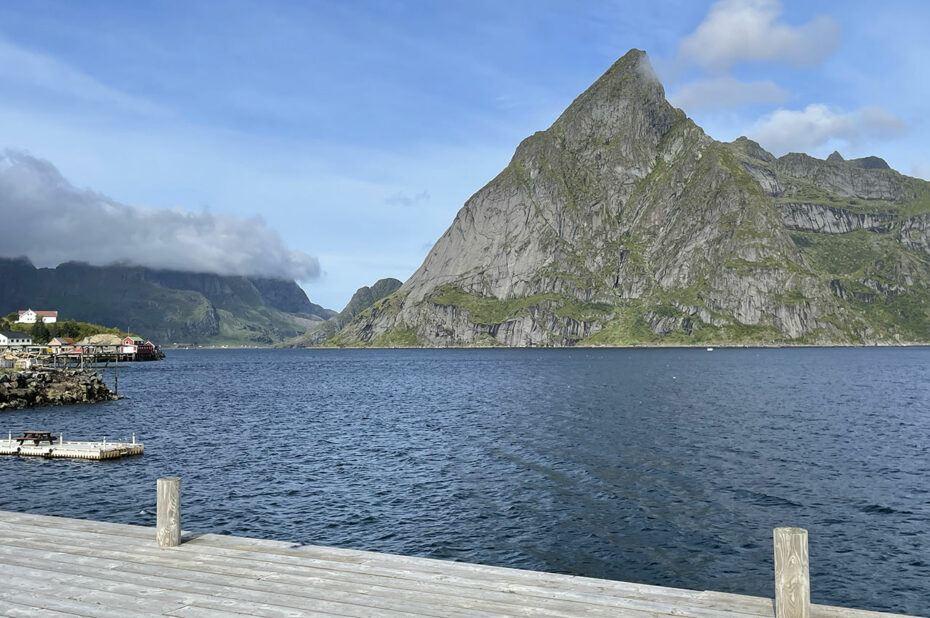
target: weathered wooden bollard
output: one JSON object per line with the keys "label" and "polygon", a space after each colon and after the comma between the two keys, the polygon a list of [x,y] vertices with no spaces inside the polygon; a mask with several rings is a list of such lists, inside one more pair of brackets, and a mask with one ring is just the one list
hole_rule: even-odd
{"label": "weathered wooden bollard", "polygon": [[165,477],[157,479],[157,502],[156,539],[159,547],[174,547],[180,545],[181,539],[181,522],[180,501],[181,481],[180,477]]}
{"label": "weathered wooden bollard", "polygon": [[776,618],[810,618],[810,596],[808,534],[806,529],[791,527],[774,528],[775,598]]}

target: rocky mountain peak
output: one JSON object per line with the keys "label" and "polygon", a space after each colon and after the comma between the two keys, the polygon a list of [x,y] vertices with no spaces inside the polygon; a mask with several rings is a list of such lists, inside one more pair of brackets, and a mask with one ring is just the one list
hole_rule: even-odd
{"label": "rocky mountain peak", "polygon": [[618,60],[565,110],[549,129],[562,135],[568,146],[587,147],[591,139],[608,139],[620,137],[635,138],[664,135],[675,122],[683,117],[682,113],[674,109],[666,100],[664,88],[656,76],[648,57],[644,51],[633,49]]}
{"label": "rocky mountain peak", "polygon": [[846,161],[838,151],[835,151],[825,159],[829,162],[842,162]]}
{"label": "rocky mountain peak", "polygon": [[776,161],[774,156],[763,148],[756,142],[742,135],[730,144],[738,151],[741,152],[750,158],[769,163]]}
{"label": "rocky mountain peak", "polygon": [[885,160],[876,156],[868,156],[866,157],[850,160],[849,163],[861,169],[876,170],[890,170],[891,168]]}

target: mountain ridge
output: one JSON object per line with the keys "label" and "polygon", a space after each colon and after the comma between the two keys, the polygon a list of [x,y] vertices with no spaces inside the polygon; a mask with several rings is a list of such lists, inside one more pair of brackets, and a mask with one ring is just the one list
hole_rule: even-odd
{"label": "mountain ridge", "polygon": [[311,302],[296,282],[260,277],[251,277],[175,271],[125,265],[95,266],[79,262],[66,262],[54,268],[36,268],[28,258],[0,258],[0,315],[29,307],[55,308],[64,318],[105,324],[140,334],[163,344],[232,344],[267,345],[301,333],[310,327],[332,317],[336,313]]}
{"label": "mountain ridge", "polygon": [[402,283],[398,280],[393,278],[384,278],[377,281],[371,286],[364,286],[358,289],[342,311],[318,325],[312,327],[305,333],[280,344],[285,347],[311,347],[321,344],[332,337],[355,317],[380,300],[391,294],[401,287]]}
{"label": "mountain ridge", "polygon": [[747,343],[858,344],[930,341],[930,316],[922,303],[930,299],[927,232],[930,228],[930,183],[901,175],[876,156],[845,161],[839,153],[825,161],[796,152],[777,158],[746,137],[727,143],[715,141],[682,112],[669,104],[644,52],[631,49],[582,94],[547,129],[522,140],[508,166],[467,201],[416,272],[398,290],[352,320],[328,343],[332,345],[589,345]]}

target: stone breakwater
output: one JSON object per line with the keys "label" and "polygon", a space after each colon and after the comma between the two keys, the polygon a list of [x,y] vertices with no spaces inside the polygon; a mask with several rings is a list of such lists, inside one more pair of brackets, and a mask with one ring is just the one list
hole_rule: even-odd
{"label": "stone breakwater", "polygon": [[0,410],[43,406],[66,405],[114,400],[119,397],[112,393],[98,373],[73,369],[43,369],[6,373],[0,373]]}

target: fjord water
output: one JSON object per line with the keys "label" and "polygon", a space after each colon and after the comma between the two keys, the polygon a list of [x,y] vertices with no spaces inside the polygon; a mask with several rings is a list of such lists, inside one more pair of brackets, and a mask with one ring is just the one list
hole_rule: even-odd
{"label": "fjord water", "polygon": [[155,478],[170,475],[182,476],[184,529],[443,558],[689,588],[772,596],[772,528],[783,524],[809,529],[813,602],[924,614],[930,605],[930,348],[876,349],[400,350],[169,350],[166,361],[120,366],[119,387],[126,400],[101,404],[3,413],[4,430],[43,429],[63,432],[66,439],[118,438],[135,431],[147,447],[144,458],[105,462],[0,458],[0,509],[149,525],[155,524]]}

